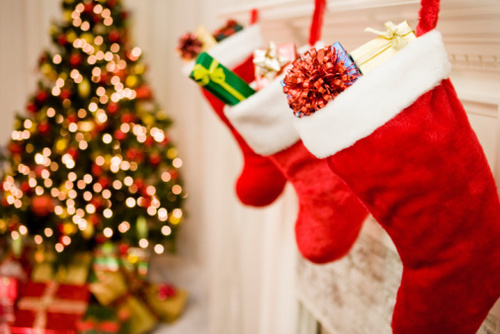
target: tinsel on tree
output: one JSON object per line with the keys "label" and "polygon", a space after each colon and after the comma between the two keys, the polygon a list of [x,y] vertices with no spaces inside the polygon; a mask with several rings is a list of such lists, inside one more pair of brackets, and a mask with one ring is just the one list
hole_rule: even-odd
{"label": "tinsel on tree", "polygon": [[16,241],[30,239],[36,243],[53,249],[62,256],[70,255],[79,250],[88,250],[107,240],[134,247],[149,248],[160,254],[173,245],[177,229],[183,218],[182,202],[185,196],[179,172],[182,162],[166,131],[172,121],[153,99],[152,92],[144,77],[145,67],[142,62],[140,49],[131,45],[127,23],[127,14],[119,0],[63,0],[63,21],[53,24],[50,31],[53,46],[42,54],[38,65],[40,76],[37,89],[29,99],[25,113],[17,115],[8,149],[7,166],[2,179],[2,216],[0,222],[0,236]]}

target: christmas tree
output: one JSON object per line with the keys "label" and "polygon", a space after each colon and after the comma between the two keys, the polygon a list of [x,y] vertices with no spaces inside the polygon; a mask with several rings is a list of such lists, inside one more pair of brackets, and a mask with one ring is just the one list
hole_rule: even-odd
{"label": "christmas tree", "polygon": [[2,178],[2,218],[0,222],[0,235],[17,243],[21,240],[33,240],[36,244],[51,248],[59,254],[58,258],[68,258],[77,251],[93,249],[96,245],[108,240],[121,245],[153,249],[157,254],[172,248],[178,226],[183,217],[182,204],[185,196],[178,170],[183,163],[165,130],[171,125],[171,118],[154,102],[151,90],[144,77],[145,67],[142,61],[140,48],[131,45],[127,23],[127,14],[119,0],[63,0],[63,20],[50,28],[53,46],[42,54],[38,66],[41,74],[37,89],[26,105],[27,112],[16,117],[6,161],[6,169]]}

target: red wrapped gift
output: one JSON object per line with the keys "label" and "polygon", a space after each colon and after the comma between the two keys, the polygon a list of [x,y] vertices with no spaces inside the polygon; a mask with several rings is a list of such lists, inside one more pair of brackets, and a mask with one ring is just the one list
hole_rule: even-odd
{"label": "red wrapped gift", "polygon": [[[10,322],[14,321],[14,312],[13,307],[18,295],[18,280],[14,278],[8,277],[4,277],[0,276],[0,323]],[[1,329],[0,333],[2,333]]]}
{"label": "red wrapped gift", "polygon": [[11,327],[11,334],[77,334],[76,324],[86,312],[89,296],[89,292],[86,286],[82,286],[59,284],[53,281],[43,283],[29,282],[24,289],[23,297],[19,301],[15,312],[16,318]]}

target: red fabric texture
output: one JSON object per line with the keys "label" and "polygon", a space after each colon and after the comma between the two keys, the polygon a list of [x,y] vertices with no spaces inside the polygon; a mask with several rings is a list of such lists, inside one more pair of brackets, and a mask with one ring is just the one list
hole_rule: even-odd
{"label": "red fabric texture", "polygon": [[416,29],[416,36],[420,36],[436,28],[438,20],[438,16],[440,8],[440,0],[421,0],[421,8],[419,12],[419,22]]}
{"label": "red fabric texture", "polygon": [[472,334],[476,332],[500,294],[500,206],[495,183],[483,151],[449,80],[443,80],[440,85],[425,94],[393,119],[353,145],[327,158],[331,170],[346,182],[351,189],[364,203],[395,243],[403,264],[402,282],[398,292],[392,323],[394,334],[440,334],[444,333],[463,334]]}
{"label": "red fabric texture", "polygon": [[280,152],[274,154],[269,157],[282,171],[286,177],[294,186],[299,202],[299,211],[295,227],[296,242],[302,255],[309,260],[316,263],[327,263],[338,259],[346,255],[356,240],[361,228],[362,224],[368,213],[357,197],[353,195],[344,182],[334,175],[330,170],[325,160],[314,157],[299,140],[292,146]]}
{"label": "red fabric texture", "polygon": [[[223,123],[228,127],[239,146],[243,156],[244,162],[243,168],[236,183],[236,193],[240,201],[245,205],[259,207],[267,206],[276,200],[282,192],[286,183],[286,179],[273,163],[266,157],[259,155],[252,150],[241,136],[231,124],[224,114],[224,103],[218,99],[209,92],[203,89],[203,94]],[[248,83],[253,81],[255,77],[254,71],[253,56],[250,56],[240,65],[232,70]]]}

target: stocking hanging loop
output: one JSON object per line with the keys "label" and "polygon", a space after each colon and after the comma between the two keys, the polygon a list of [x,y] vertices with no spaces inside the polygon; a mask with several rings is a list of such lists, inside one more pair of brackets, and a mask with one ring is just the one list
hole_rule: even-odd
{"label": "stocking hanging loop", "polygon": [[314,46],[321,38],[322,27],[323,25],[323,20],[326,7],[326,0],[315,0],[315,7],[311,24],[309,38],[308,42],[310,46]]}
{"label": "stocking hanging loop", "polygon": [[416,29],[416,35],[419,36],[423,35],[428,32],[436,28],[440,7],[440,0],[421,0],[421,7],[419,13],[419,21],[418,25]]}

